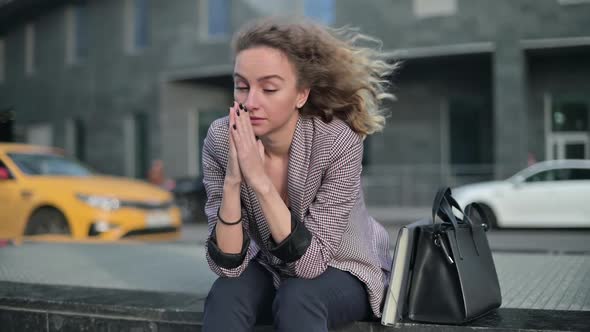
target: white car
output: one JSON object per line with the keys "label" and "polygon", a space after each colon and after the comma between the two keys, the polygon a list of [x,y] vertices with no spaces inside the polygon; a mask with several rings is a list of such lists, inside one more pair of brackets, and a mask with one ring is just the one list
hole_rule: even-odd
{"label": "white car", "polygon": [[451,192],[462,207],[473,202],[477,202],[481,204],[492,228],[510,227],[521,228],[571,228],[590,227],[590,160],[554,160],[537,163],[521,171],[507,180],[471,184],[455,188]]}

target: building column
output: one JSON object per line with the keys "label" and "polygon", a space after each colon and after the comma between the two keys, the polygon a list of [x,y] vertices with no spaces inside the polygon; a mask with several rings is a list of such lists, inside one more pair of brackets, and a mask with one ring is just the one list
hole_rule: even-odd
{"label": "building column", "polygon": [[526,93],[526,59],[517,39],[496,42],[496,50],[493,57],[494,119],[494,160],[495,166],[494,173],[496,179],[505,179],[526,166],[528,151],[528,127]]}

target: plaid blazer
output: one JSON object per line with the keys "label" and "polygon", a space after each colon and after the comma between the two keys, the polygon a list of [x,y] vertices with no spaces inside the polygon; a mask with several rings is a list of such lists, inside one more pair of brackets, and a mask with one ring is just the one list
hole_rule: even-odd
{"label": "plaid blazer", "polygon": [[[311,236],[304,254],[295,261],[285,262],[271,253],[274,246],[267,223],[254,191],[246,184],[242,184],[241,195],[244,235],[244,247],[239,261],[231,268],[220,266],[218,259],[211,255],[211,245],[207,251],[207,260],[212,270],[220,276],[233,277],[239,276],[246,268],[250,260],[255,259],[272,273],[275,287],[279,287],[282,279],[292,277],[313,279],[325,271],[328,266],[350,272],[366,285],[372,311],[376,317],[380,317],[383,297],[389,278],[391,259],[389,251],[389,236],[385,229],[368,214],[364,201],[361,184],[363,147],[362,138],[341,120],[336,119],[327,124],[317,117],[299,117],[290,150],[288,176],[288,193],[292,216],[305,226]],[[203,148],[203,165],[204,183],[208,197],[205,209],[208,220],[209,244],[217,221],[217,211],[220,206],[229,148],[228,116],[214,121],[209,129]]]}

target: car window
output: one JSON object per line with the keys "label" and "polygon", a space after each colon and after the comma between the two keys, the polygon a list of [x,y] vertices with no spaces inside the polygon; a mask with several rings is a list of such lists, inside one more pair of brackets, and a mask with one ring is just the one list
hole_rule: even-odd
{"label": "car window", "polygon": [[90,170],[76,161],[58,155],[48,154],[13,153],[7,154],[22,172],[29,175],[44,175],[87,176],[93,174]]}
{"label": "car window", "polygon": [[533,175],[526,179],[526,182],[536,182],[555,181],[578,180],[590,180],[590,169],[564,168],[559,169],[553,169],[540,172]]}
{"label": "car window", "polygon": [[570,177],[571,180],[590,180],[590,169],[572,169]]}
{"label": "car window", "polygon": [[567,169],[554,169],[542,171],[532,175],[525,180],[527,182],[540,182],[555,181],[559,181],[568,180],[570,177],[571,169]]}

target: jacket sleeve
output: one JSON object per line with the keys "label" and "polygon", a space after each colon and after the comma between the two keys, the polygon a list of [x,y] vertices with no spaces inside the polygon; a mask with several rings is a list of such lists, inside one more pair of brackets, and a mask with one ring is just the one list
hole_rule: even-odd
{"label": "jacket sleeve", "polygon": [[242,207],[242,214],[243,220],[242,225],[244,237],[241,253],[237,254],[230,254],[224,253],[218,248],[215,233],[215,228],[217,224],[217,211],[220,207],[221,203],[225,173],[225,169],[219,158],[219,154],[227,150],[224,146],[216,143],[216,137],[223,135],[226,131],[223,127],[224,125],[223,121],[218,120],[211,125],[205,139],[202,154],[203,183],[207,194],[207,201],[205,205],[205,213],[207,217],[209,234],[206,246],[206,258],[211,270],[219,276],[230,277],[237,277],[244,271],[252,257],[254,257],[259,250],[253,241],[250,241],[250,237],[246,227],[247,217]]}
{"label": "jacket sleeve", "polygon": [[[301,278],[312,279],[323,273],[327,268],[330,261],[334,258],[338,251],[345,231],[348,227],[349,217],[361,190],[360,179],[362,168],[363,145],[361,137],[350,130],[346,130],[334,140],[330,153],[330,163],[323,177],[321,185],[303,221],[292,220],[292,224],[305,229],[310,233],[307,249],[301,250],[301,246],[305,243],[305,234],[294,237],[300,242],[291,246],[293,246],[304,252],[296,261],[286,263],[294,275]],[[299,230],[300,235],[306,232]]]}

